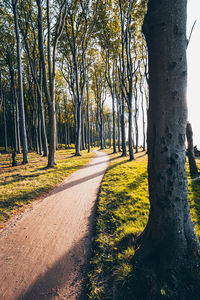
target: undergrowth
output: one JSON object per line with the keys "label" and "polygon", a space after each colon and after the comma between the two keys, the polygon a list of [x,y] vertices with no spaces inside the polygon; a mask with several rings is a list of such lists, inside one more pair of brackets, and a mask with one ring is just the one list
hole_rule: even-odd
{"label": "undergrowth", "polygon": [[[90,269],[88,281],[88,298],[93,300],[100,299],[112,299],[115,294],[129,295],[128,297],[119,299],[135,299],[131,293],[131,278],[133,271],[132,259],[135,252],[134,246],[134,240],[144,229],[148,219],[149,209],[147,172],[147,155],[143,152],[138,153],[135,160],[130,162],[128,158],[122,158],[120,153],[116,154],[112,154],[110,149],[106,151],[110,156],[110,165],[103,179],[99,194],[96,218],[95,236],[92,257],[90,261]],[[200,238],[200,180],[195,181],[189,181],[188,185],[191,208],[191,213],[197,234]],[[188,175],[189,180],[192,178]]]}
{"label": "undergrowth", "polygon": [[93,152],[88,154],[87,151],[82,151],[82,155],[79,157],[75,157],[73,149],[63,150],[56,151],[56,165],[54,168],[46,169],[47,162],[47,158],[34,153],[29,153],[29,163],[24,165],[21,164],[22,160],[22,154],[17,154],[18,167],[11,167],[12,163],[11,154],[1,154],[0,159],[0,224],[4,223],[11,215],[24,210],[24,205],[28,204],[32,200],[44,195],[64,180],[68,176],[79,168],[88,163],[90,159],[94,156]]}

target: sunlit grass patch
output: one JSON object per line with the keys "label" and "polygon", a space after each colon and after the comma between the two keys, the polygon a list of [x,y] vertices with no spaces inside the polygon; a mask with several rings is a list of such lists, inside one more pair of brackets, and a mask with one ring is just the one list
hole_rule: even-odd
{"label": "sunlit grass patch", "polygon": [[[132,260],[135,252],[135,240],[141,233],[144,229],[147,223],[149,211],[148,184],[147,175],[147,156],[143,151],[136,155],[136,160],[131,162],[127,158],[123,158],[118,154],[112,154],[110,150],[106,150],[110,157],[110,165],[104,177],[100,191],[96,219],[96,232],[94,244],[94,252],[90,262],[91,268],[89,275],[88,291],[89,299],[112,299],[118,289],[118,299],[120,294],[122,295],[120,299],[132,299],[131,287],[133,272],[133,264]],[[194,223],[197,234],[200,238],[200,179],[193,181],[189,181],[188,185],[192,219]],[[200,170],[200,160],[197,160],[198,165]],[[188,171],[188,179],[191,179]],[[189,170],[187,163],[187,170]]]}
{"label": "sunlit grass patch", "polygon": [[[191,177],[189,174],[189,168],[187,163],[188,179],[188,187],[190,203],[190,207],[191,215],[197,235],[199,238],[200,240],[200,178],[198,179],[191,178]],[[196,161],[198,167],[199,173],[200,171],[200,161],[199,157]]]}
{"label": "sunlit grass patch", "polygon": [[53,168],[49,169],[46,168],[47,162],[47,158],[40,156],[35,153],[29,153],[29,163],[25,165],[21,165],[22,159],[22,154],[17,155],[18,166],[14,167],[11,167],[12,163],[11,154],[2,154],[0,157],[0,223],[4,222],[18,209],[22,209],[24,205],[30,203],[30,201],[40,196],[42,196],[63,181],[66,177],[84,165],[88,163],[91,158],[95,156],[93,152],[88,154],[87,151],[82,151],[82,155],[79,157],[75,157],[73,148],[68,150],[60,150],[56,152],[56,161],[57,165]]}
{"label": "sunlit grass patch", "polygon": [[[118,154],[113,154],[109,153],[111,161],[108,169],[103,179],[99,195],[99,199],[97,211],[95,248],[95,254],[91,262],[92,270],[89,277],[90,281],[89,286],[90,292],[89,299],[111,299],[114,287],[114,282],[121,282],[122,286],[127,280],[131,273],[132,267],[131,260],[134,254],[135,250],[133,246],[134,239],[142,232],[147,222],[149,210],[147,175],[146,169],[147,165],[146,155],[143,152],[138,154],[137,160],[130,162],[128,157],[123,158]],[[96,270],[101,264],[101,272],[97,274]]]}

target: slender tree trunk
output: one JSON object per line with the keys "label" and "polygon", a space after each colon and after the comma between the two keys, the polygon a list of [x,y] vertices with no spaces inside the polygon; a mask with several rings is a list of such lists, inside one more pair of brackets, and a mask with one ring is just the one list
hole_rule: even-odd
{"label": "slender tree trunk", "polygon": [[68,148],[70,148],[71,139],[70,136],[70,130],[69,121],[67,121],[67,134],[68,132],[67,137],[68,139],[67,140]]}
{"label": "slender tree trunk", "polygon": [[133,139],[133,114],[132,105],[130,105],[129,108],[129,129],[128,127],[129,133],[129,154],[130,160],[134,160]]}
{"label": "slender tree trunk", "polygon": [[28,162],[28,153],[27,138],[25,120],[24,102],[23,93],[23,89],[22,72],[21,65],[22,67],[21,60],[20,41],[19,31],[18,20],[17,5],[17,1],[12,0],[12,4],[14,16],[15,24],[15,31],[17,47],[17,52],[18,72],[18,81],[19,101],[20,121],[21,132],[21,136],[23,151],[23,164],[29,163]]}
{"label": "slender tree trunk", "polygon": [[14,100],[12,92],[11,93],[13,108],[13,118],[14,130],[15,146],[15,152],[18,152],[18,146],[17,131],[17,124],[16,115],[16,111],[15,100]]}
{"label": "slender tree trunk", "polygon": [[[38,133],[39,147],[39,154],[42,155],[42,141],[41,126],[41,118],[40,114],[38,114]],[[39,111],[37,112],[39,113]]]}
{"label": "slender tree trunk", "polygon": [[121,152],[121,136],[120,131],[121,133],[120,124],[121,115],[120,112],[120,99],[117,99],[117,120],[118,136],[118,152]]}
{"label": "slender tree trunk", "polygon": [[8,150],[8,142],[7,131],[7,127],[6,112],[6,103],[4,95],[3,97],[3,92],[1,92],[2,97],[3,101],[3,108],[4,124],[4,141],[5,151],[7,154]]}
{"label": "slender tree trunk", "polygon": [[93,113],[92,104],[91,106],[91,110],[90,108],[91,114],[91,147],[95,146],[94,145],[94,133],[93,118]]}
{"label": "slender tree trunk", "polygon": [[188,146],[188,156],[190,172],[191,175],[197,175],[198,173],[198,169],[196,164],[194,152],[193,139],[193,133],[191,124],[188,121],[187,123],[186,130],[186,134]]}
{"label": "slender tree trunk", "polygon": [[76,146],[75,144],[76,149],[75,156],[80,156],[81,154],[80,155],[81,143],[81,103],[77,103],[77,123],[76,138],[76,144],[75,142]]}
{"label": "slender tree trunk", "polygon": [[86,84],[87,96],[87,140],[88,150],[88,154],[90,151],[90,121],[89,106],[90,108],[89,101],[89,92],[88,83]]}
{"label": "slender tree trunk", "polygon": [[39,153],[39,144],[38,129],[38,119],[37,112],[35,109],[33,116],[34,114],[34,135],[35,139],[34,137],[35,150],[38,155]]}
{"label": "slender tree trunk", "polygon": [[67,128],[68,130],[67,125],[67,102],[65,97],[64,102],[64,108],[65,116],[64,131],[64,135],[65,145],[65,149],[69,148],[68,147],[67,145],[68,143],[68,132]]}
{"label": "slender tree trunk", "polygon": [[21,153],[21,142],[20,133],[20,129],[19,114],[19,110],[18,101],[17,97],[15,97],[16,109],[16,120],[17,134],[18,146],[17,153]]}
{"label": "slender tree trunk", "polygon": [[41,123],[41,133],[42,143],[43,151],[43,155],[45,158],[48,154],[48,146],[47,139],[46,128],[44,112],[44,108],[42,94],[42,70],[40,67],[40,74],[39,78],[40,86],[40,92],[38,89],[38,104],[40,117]]}
{"label": "slender tree trunk", "polygon": [[116,153],[116,125],[115,110],[114,95],[112,95],[112,108],[113,124],[113,153]]}
{"label": "slender tree trunk", "polygon": [[109,137],[109,148],[111,148],[111,125],[109,121],[108,123]]}
{"label": "slender tree trunk", "polygon": [[[196,274],[199,270],[200,252],[200,246],[194,230],[194,226],[191,220],[188,197],[187,184],[187,178],[185,166],[185,135],[187,115],[186,95],[187,77],[186,52],[187,43],[186,34],[186,0],[171,1],[167,0],[150,0],[147,14],[144,21],[143,30],[147,41],[149,58],[149,99],[148,122],[148,171],[150,210],[148,223],[138,243],[135,258],[136,263],[135,276],[143,281],[139,288],[135,287],[137,295],[136,299],[161,299],[161,286],[165,290],[170,299],[198,299],[197,292],[200,284]],[[150,274],[152,280],[147,279]]]}
{"label": "slender tree trunk", "polygon": [[[55,160],[56,142],[56,116],[55,103],[54,84],[51,84],[51,86],[50,93],[48,89],[48,84],[46,68],[46,64],[43,40],[44,42],[43,33],[43,17],[42,13],[41,0],[36,0],[38,8],[38,42],[40,55],[41,67],[42,69],[43,83],[45,95],[48,104],[49,118],[49,146],[48,163],[47,167],[52,167],[56,164]],[[54,75],[51,76],[54,78]],[[49,79],[52,80],[52,78]]]}
{"label": "slender tree trunk", "polygon": [[48,167],[52,167],[56,164],[55,161],[55,157],[56,139],[56,116],[55,103],[51,103],[53,104],[48,106],[49,116],[49,148],[48,163]]}
{"label": "slender tree trunk", "polygon": [[126,146],[126,142],[125,127],[125,100],[123,96],[122,97],[122,109],[121,120],[121,124],[122,140],[122,155],[123,157],[127,155]]}
{"label": "slender tree trunk", "polygon": [[81,129],[82,135],[81,133],[82,145],[82,150],[85,150],[85,132],[84,127],[85,129],[84,122],[84,114],[82,110],[81,124],[82,130]]}
{"label": "slender tree trunk", "polygon": [[144,106],[144,94],[142,90],[142,87],[140,90],[142,99],[141,103],[142,115],[142,120],[143,136],[143,151],[145,151],[146,147],[145,148],[146,142],[146,134],[145,121]]}

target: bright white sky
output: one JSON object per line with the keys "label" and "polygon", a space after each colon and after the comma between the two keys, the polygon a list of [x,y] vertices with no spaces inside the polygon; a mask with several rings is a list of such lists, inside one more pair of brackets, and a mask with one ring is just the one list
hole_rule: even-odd
{"label": "bright white sky", "polygon": [[188,97],[188,120],[192,123],[193,131],[194,145],[198,145],[199,150],[200,148],[200,0],[188,0],[188,25],[187,27],[188,37],[191,30],[193,24],[195,20],[197,20],[196,24],[194,28],[190,42],[187,50],[188,64],[188,93],[187,91]]}

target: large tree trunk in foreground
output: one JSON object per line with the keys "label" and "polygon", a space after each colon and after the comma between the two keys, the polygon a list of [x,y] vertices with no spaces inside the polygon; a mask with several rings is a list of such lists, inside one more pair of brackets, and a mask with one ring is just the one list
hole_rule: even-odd
{"label": "large tree trunk in foreground", "polygon": [[192,299],[200,299],[196,295],[199,289],[198,279],[195,275],[199,265],[199,243],[194,230],[190,215],[187,186],[187,179],[185,165],[185,133],[187,116],[186,95],[187,76],[186,55],[187,40],[186,35],[186,0],[178,0],[174,1],[168,0],[150,0],[147,14],[144,21],[143,30],[147,41],[149,57],[149,94],[148,129],[148,173],[150,205],[150,214],[146,229],[138,240],[138,249],[135,255],[136,279],[143,282],[135,293],[138,299],[161,299],[161,288],[165,292],[168,299]]}
{"label": "large tree trunk in foreground", "polygon": [[187,122],[186,130],[186,134],[188,146],[188,157],[190,170],[190,174],[192,175],[196,175],[198,174],[198,170],[195,159],[194,151],[193,140],[193,135],[191,123]]}

